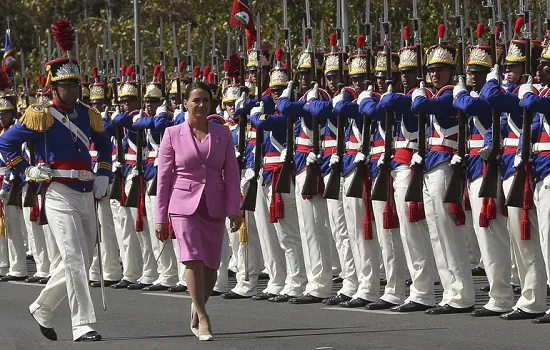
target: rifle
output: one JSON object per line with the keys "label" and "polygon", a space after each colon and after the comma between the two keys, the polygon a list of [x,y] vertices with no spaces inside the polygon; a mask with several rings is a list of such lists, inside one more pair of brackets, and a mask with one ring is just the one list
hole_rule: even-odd
{"label": "rifle", "polygon": [[[532,114],[528,108],[523,108],[523,114],[522,137],[521,165],[516,170],[516,176],[515,176],[506,201],[506,205],[511,207],[524,208],[525,195],[526,189],[530,186],[529,181],[530,180],[527,176],[527,168],[530,167],[529,161],[531,153],[531,134]],[[528,80],[531,74],[531,30],[530,19],[529,0],[523,0],[524,24],[524,31],[523,35],[525,42],[525,54],[526,58],[525,63],[525,72],[524,76],[525,82]]]}
{"label": "rifle", "polygon": [[[275,187],[275,193],[290,193],[293,170],[294,146],[294,118],[290,116],[286,116],[286,154],[284,162],[281,169],[280,175]],[[287,74],[290,80],[292,76],[292,59],[290,34],[288,24],[287,0],[283,0],[283,21],[285,40],[285,47],[287,66]]]}
{"label": "rifle", "polygon": [[[254,178],[250,179],[248,183],[248,188],[243,198],[240,209],[247,211],[255,211],[258,186],[258,179],[262,166],[263,143],[264,133],[263,129],[256,127],[256,139],[254,161],[254,171],[255,175]],[[259,12],[257,15],[257,30],[256,47],[258,66],[256,78],[257,90],[257,104],[263,103],[261,101],[263,84],[262,77],[262,62],[261,58],[262,54],[260,42],[261,34],[260,20],[261,20]]]}
{"label": "rifle", "polygon": [[179,68],[179,59],[180,61],[179,55],[180,57],[179,51],[177,47],[177,39],[176,35],[175,22],[172,22],[172,30],[173,54],[174,70],[176,78],[177,93],[176,100],[176,104],[178,107],[181,103],[181,76]]}
{"label": "rifle", "polygon": [[[367,62],[366,69],[367,70],[365,79],[363,83],[363,89],[365,92],[372,83],[370,80],[371,71],[371,41],[372,39],[371,34],[370,11],[370,0],[366,0],[365,21],[365,37],[364,48]],[[365,162],[360,162],[356,164],[356,170],[354,174],[350,185],[345,196],[355,198],[363,198],[365,177],[367,165]],[[359,151],[368,156],[370,145],[370,137],[371,121],[366,114],[362,114],[362,129],[361,133],[362,137]],[[361,45],[358,41],[358,47]]]}
{"label": "rifle", "polygon": [[107,42],[108,30],[109,29],[105,28],[103,39],[103,51],[102,62],[103,66],[102,73],[104,88],[103,92],[104,94],[103,99],[105,104],[109,103],[108,102],[108,87],[107,66]]}
{"label": "rifle", "polygon": [[[166,65],[165,61],[164,42],[164,31],[163,20],[161,17],[160,22],[159,38],[160,54],[160,59],[159,59],[161,75],[161,93],[163,104],[166,100],[166,71],[165,67]],[[151,180],[151,184],[147,192],[148,196],[156,196],[157,190],[157,185],[158,177],[157,179],[158,172],[155,172],[154,176]]]}
{"label": "rifle", "polygon": [[[423,82],[425,78],[423,70],[423,48],[421,34],[421,26],[417,6],[417,0],[413,0],[413,25],[417,66],[417,77],[418,85]],[[424,161],[418,164],[416,163],[412,166],[413,172],[406,194],[405,199],[406,202],[423,202],[423,187]],[[426,151],[426,136],[425,131],[426,115],[423,113],[418,113],[417,117],[418,121],[418,134],[417,143],[418,149],[417,151],[418,155],[424,159]]]}
{"label": "rifle", "polygon": [[191,44],[191,24],[192,23],[188,22],[187,29],[187,47],[186,51],[187,57],[187,74],[189,77],[193,77],[193,72],[194,66],[192,53]]}
{"label": "rifle", "polygon": [[[320,164],[316,162],[307,166],[306,172],[306,176],[302,190],[300,195],[307,196],[314,196],[318,194],[319,181],[324,181],[320,176]],[[314,42],[312,39],[311,27],[308,28],[309,32],[306,33],[305,25],[303,22],[304,30],[304,36],[309,42],[309,47],[307,42],[304,42],[305,47],[310,49],[311,75],[311,87],[315,86],[315,81],[317,76],[316,71],[316,63]],[[311,115],[312,125],[312,151],[317,157],[320,153],[320,130],[319,119],[318,117]],[[307,7],[306,12],[306,17],[310,18],[309,11],[309,2],[306,2]],[[337,15],[337,21],[341,18]]]}
{"label": "rifle", "polygon": [[[466,143],[466,136],[467,116],[462,110],[458,110],[458,140],[457,155],[461,158],[461,162],[452,165],[452,172],[443,201],[445,203],[450,203],[461,204],[464,190],[465,165]],[[464,46],[462,29],[462,18],[460,10],[460,0],[455,0],[455,13],[457,42],[458,44],[457,57],[458,75],[466,81],[464,66]]]}
{"label": "rifle", "polygon": [[[27,190],[25,196],[23,200],[23,207],[34,207],[36,202],[37,188],[35,182],[31,181],[27,181]],[[28,109],[29,103],[28,78],[26,74],[25,56],[23,50],[21,50],[20,60],[21,70],[21,74],[23,90],[25,98],[25,104]],[[29,155],[30,165],[36,165],[36,156],[35,141],[27,141],[27,147]]]}
{"label": "rifle", "polygon": [[[139,208],[140,200],[142,193],[142,186],[144,173],[143,172],[143,140],[144,136],[142,130],[137,130],[136,151],[136,168],[138,175],[133,178],[129,192],[124,207]],[[139,32],[140,24],[139,7],[138,0],[134,0],[134,22],[135,26],[134,30],[135,42],[135,67],[138,90],[138,97],[137,95],[139,109],[142,109],[142,93],[141,84],[142,80],[141,59],[141,50]]]}
{"label": "rifle", "polygon": [[[498,110],[493,107],[492,112],[492,151],[489,157],[485,162],[486,166],[485,172],[483,175],[482,181],[479,193],[479,197],[486,198],[497,198],[498,189],[499,167],[499,158],[501,143],[500,114]],[[494,26],[498,24],[495,19],[495,7],[492,0],[486,0],[484,6],[491,9],[491,20],[489,21],[490,35],[491,56],[492,66],[497,65],[497,32]],[[497,8],[499,12],[498,19],[500,22],[502,14],[500,12],[500,1],[498,0]],[[501,77],[499,73],[497,76],[498,85],[501,86]]]}
{"label": "rifle", "polygon": [[[342,159],[345,152],[345,131],[347,120],[346,116],[337,115],[337,142],[336,153],[340,160],[340,161],[332,165],[330,171],[323,195],[324,199],[331,199],[338,200],[340,196],[341,181]],[[343,71],[344,61],[344,53],[346,49],[346,41],[347,32],[342,26],[342,22],[346,22],[344,15],[346,10],[342,7],[340,13],[343,17],[339,22],[340,26],[337,25],[336,30],[340,48],[339,57],[339,68],[338,72],[340,93],[344,94],[344,75]],[[341,6],[343,1],[339,2]]]}
{"label": "rifle", "polygon": [[[384,148],[384,160],[378,169],[378,173],[373,187],[371,199],[379,201],[388,201],[389,196],[391,168],[393,129],[394,119],[395,119],[394,112],[390,110],[386,110],[384,139],[385,143]],[[384,46],[386,58],[386,88],[387,90],[392,83],[392,62],[391,41],[390,37],[391,33],[389,18],[389,0],[384,0],[384,11],[382,24],[384,33]]]}

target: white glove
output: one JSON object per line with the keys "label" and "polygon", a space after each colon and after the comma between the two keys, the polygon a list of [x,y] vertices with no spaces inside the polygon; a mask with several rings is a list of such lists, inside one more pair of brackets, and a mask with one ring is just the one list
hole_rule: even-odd
{"label": "white glove", "polygon": [[478,153],[484,160],[488,160],[492,152],[492,148],[486,147],[484,147],[480,149]]}
{"label": "white glove", "polygon": [[280,155],[280,161],[283,162],[286,160],[287,150],[285,147],[281,152]]}
{"label": "white glove", "polygon": [[336,164],[340,162],[340,157],[335,153],[333,153],[330,158],[329,163],[330,166],[334,166],[332,165]]}
{"label": "white glove", "polygon": [[[216,114],[221,115],[222,115],[222,111],[223,112],[219,104],[216,108]],[[226,118],[223,119],[227,120]]]}
{"label": "white glove", "polygon": [[95,177],[93,183],[93,192],[94,196],[96,199],[100,199],[106,195],[107,190],[109,186],[109,177],[104,175],[100,175]]}
{"label": "white glove", "polygon": [[289,81],[287,86],[283,91],[280,96],[281,98],[285,97],[289,99],[291,98],[292,91],[293,85],[293,81]]}
{"label": "white glove", "polygon": [[141,118],[142,117],[143,109],[140,109],[138,113],[134,116],[132,121],[133,123],[137,123]]}
{"label": "white glove", "polygon": [[175,118],[178,114],[183,113],[183,108],[182,104],[179,104],[175,110],[174,111],[174,116]]}
{"label": "white glove", "polygon": [[308,92],[306,97],[306,101],[308,101],[308,102],[313,99],[317,99],[319,95],[318,92],[318,87],[319,87],[317,83],[315,83],[314,87]]}
{"label": "white glove", "polygon": [[320,155],[316,155],[315,153],[311,152],[310,151],[306,159],[307,166],[313,164],[318,163],[321,157]]}
{"label": "white glove", "polygon": [[393,86],[392,84],[388,84],[388,86],[385,93],[384,94],[383,93],[381,97],[386,96],[384,95],[391,94],[393,91]]}
{"label": "white glove", "polygon": [[466,91],[466,85],[463,76],[459,76],[458,82],[456,86],[453,89],[453,98],[456,99],[459,93],[463,91]]}
{"label": "white glove", "polygon": [[157,116],[162,113],[167,113],[168,109],[167,102],[165,99],[161,105],[162,106],[157,107],[155,114],[155,116]]}
{"label": "white glove", "polygon": [[451,161],[450,164],[453,165],[462,163],[462,157],[458,156],[460,155],[454,154],[452,158],[451,157]]}
{"label": "white glove", "polygon": [[529,75],[527,82],[524,84],[520,85],[518,92],[518,97],[520,100],[523,99],[524,95],[528,93],[533,93],[534,90],[533,85],[533,79],[531,75]]}
{"label": "white glove", "polygon": [[244,179],[247,181],[249,181],[253,179],[256,175],[254,170],[251,168],[247,168],[244,175]]}
{"label": "white glove", "polygon": [[354,162],[354,164],[356,164],[367,161],[367,158],[364,153],[360,152],[358,152],[355,157]]}
{"label": "white glove", "polygon": [[260,101],[259,105],[252,108],[250,114],[250,116],[254,116],[264,114],[264,105],[263,101]]}
{"label": "white glove", "polygon": [[385,157],[385,153],[383,153],[379,156],[381,157],[378,159],[377,165],[378,167],[382,165],[384,163]]}
{"label": "white glove", "polygon": [[246,99],[246,94],[247,93],[243,92],[242,93],[236,101],[235,104],[235,110],[238,110],[244,108],[244,104]]}
{"label": "white glove", "polygon": [[426,97],[425,86],[424,82],[422,81],[419,86],[419,87],[415,89],[411,95],[411,97],[414,104],[415,99],[419,97]]}
{"label": "white glove", "polygon": [[359,95],[357,100],[357,104],[360,105],[362,101],[368,98],[370,98],[372,97],[373,87],[372,85],[369,85],[367,89],[367,90],[361,92]]}
{"label": "white glove", "polygon": [[30,166],[25,169],[25,175],[29,180],[37,182],[46,181],[47,181],[51,180],[52,176],[53,176],[52,171],[49,167],[44,165],[45,164],[40,164],[36,166]]}
{"label": "white glove", "polygon": [[423,159],[419,154],[415,152],[412,157],[411,162],[411,166],[415,165],[416,164],[422,164]]}
{"label": "white glove", "polygon": [[342,92],[335,96],[332,100],[332,104],[333,108],[336,108],[337,104],[342,101],[344,100],[344,93],[342,90]]}
{"label": "white glove", "polygon": [[5,189],[0,189],[0,201],[4,202],[7,199],[9,195],[9,191],[3,190]]}
{"label": "white glove", "polygon": [[523,163],[521,155],[517,154],[516,154],[514,158],[513,168],[517,168]]}
{"label": "white glove", "polygon": [[240,185],[240,190],[242,195],[244,195],[246,192],[249,186],[249,182],[243,177],[241,180]]}
{"label": "white glove", "polygon": [[115,118],[116,117],[121,113],[120,106],[117,105],[116,107],[115,105],[115,109],[112,115],[111,116],[111,120],[114,120]]}
{"label": "white glove", "polygon": [[499,72],[499,68],[498,64],[495,64],[488,74],[487,73],[486,82],[493,80],[499,81],[498,80]]}
{"label": "white glove", "polygon": [[134,168],[134,169],[131,170],[130,174],[131,176],[129,177],[133,178],[139,176],[139,172],[138,170]]}
{"label": "white glove", "polygon": [[101,112],[101,116],[102,120],[107,120],[109,119],[108,112],[108,108],[107,106],[103,109],[105,110]]}
{"label": "white glove", "polygon": [[240,159],[241,155],[241,153],[240,152],[236,150],[235,153],[236,158],[239,159]]}
{"label": "white glove", "polygon": [[121,165],[123,164],[117,161],[114,161],[112,164],[113,169],[123,168],[121,167],[124,165]]}

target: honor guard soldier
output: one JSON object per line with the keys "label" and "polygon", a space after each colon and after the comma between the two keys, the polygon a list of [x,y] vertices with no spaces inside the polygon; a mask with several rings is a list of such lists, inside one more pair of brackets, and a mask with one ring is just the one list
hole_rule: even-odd
{"label": "honor guard soldier", "polygon": [[[486,82],[481,91],[481,97],[485,98],[491,107],[504,113],[501,126],[503,142],[503,153],[500,159],[500,169],[506,201],[512,195],[511,189],[519,167],[523,166],[520,155],[520,136],[522,135],[523,113],[518,92],[522,77],[525,73],[526,59],[526,42],[525,38],[520,39],[520,33],[524,25],[524,18],[520,16],[516,22],[514,30],[515,34],[509,45],[504,62],[506,69],[505,77],[508,83],[503,90],[498,83],[499,68],[495,65],[487,75]],[[546,309],[546,278],[544,260],[540,244],[537,216],[530,198],[523,193],[528,200],[524,200],[523,207],[507,206],[508,218],[508,231],[510,235],[512,248],[517,266],[521,285],[521,294],[512,311],[499,316],[507,320],[532,319],[543,316]],[[527,62],[530,66],[531,72],[535,72],[541,52],[541,45],[531,40],[531,62]],[[522,93],[532,89],[528,86],[522,89]],[[529,192],[530,185],[526,184],[525,191]],[[491,149],[492,143],[485,146]],[[533,88],[532,93],[539,94]]]}
{"label": "honor guard soldier", "polygon": [[483,307],[472,312],[473,317],[498,316],[511,310],[514,304],[513,295],[513,289],[510,283],[511,270],[510,259],[510,239],[505,219],[499,207],[503,203],[500,181],[497,188],[498,192],[498,198],[483,198],[479,196],[487,165],[483,161],[489,159],[491,152],[489,148],[483,146],[492,136],[490,132],[492,110],[486,99],[478,96],[485,83],[487,74],[492,66],[491,62],[492,50],[491,46],[483,45],[483,25],[478,25],[477,35],[479,43],[470,48],[467,71],[471,78],[472,90],[469,94],[464,81],[461,77],[453,90],[454,106],[468,115],[468,137],[467,182],[470,202],[472,210],[473,224],[490,287],[489,300]]}
{"label": "honor guard soldier", "polygon": [[[30,106],[17,124],[0,137],[0,152],[5,158],[11,172],[16,176],[23,174],[31,181],[39,181],[46,187],[46,214],[61,254],[61,261],[37,299],[29,308],[30,313],[39,325],[42,335],[51,340],[56,340],[57,336],[53,327],[54,311],[64,299],[68,298],[73,330],[73,341],[97,341],[102,337],[90,327],[96,320],[88,283],[88,271],[97,237],[97,231],[94,198],[98,199],[104,196],[108,187],[111,170],[111,145],[102,125],[99,112],[77,101],[80,90],[80,69],[77,61],[69,57],[73,44],[73,31],[67,18],[51,25],[55,41],[67,56],[46,63],[47,77],[46,86],[52,88],[53,99],[48,106],[36,105]],[[21,155],[21,144],[32,140],[36,142],[38,152],[45,164],[31,166]],[[90,139],[95,143],[98,154],[98,171],[95,177],[91,170],[91,160],[88,151]]]}
{"label": "honor guard soldier", "polygon": [[162,92],[160,86],[160,65],[156,65],[153,74],[153,81],[148,84],[144,95],[146,114],[136,115],[133,120],[132,128],[136,130],[145,130],[146,137],[148,148],[148,155],[144,163],[144,177],[146,193],[145,198],[146,214],[147,226],[150,239],[144,238],[152,247],[152,256],[157,261],[159,278],[150,286],[143,288],[147,291],[158,291],[165,290],[176,285],[178,281],[177,261],[172,242],[173,237],[163,242],[159,241],[156,236],[154,226],[156,222],[155,218],[156,198],[156,184],[157,156],[160,145],[161,138],[166,128],[172,125],[172,113],[167,111],[167,101],[162,99]]}
{"label": "honor guard soldier", "polygon": [[[2,202],[2,210],[4,237],[6,238],[7,248],[5,252],[9,258],[9,269],[6,275],[0,278],[0,282],[15,281],[22,281],[27,279],[27,265],[25,244],[21,223],[22,225],[21,192],[22,182],[21,175],[6,171],[6,166],[9,170],[9,164],[6,157],[3,154],[0,158],[0,166],[4,168],[4,174],[1,175],[3,179],[3,187],[0,191],[0,198]],[[11,86],[4,87],[0,86],[0,118],[1,130],[0,135],[5,134],[12,126],[16,119],[16,95],[3,91]],[[11,182],[12,190],[8,191]],[[0,74],[6,74],[2,71]]]}
{"label": "honor guard soldier", "polygon": [[464,225],[465,218],[461,204],[448,206],[444,202],[446,187],[451,176],[451,165],[463,159],[452,159],[457,147],[458,124],[456,116],[456,110],[453,106],[452,86],[448,85],[452,82],[457,60],[455,48],[442,40],[446,29],[444,25],[439,25],[438,31],[439,43],[430,47],[427,52],[427,70],[436,93],[433,98],[428,98],[423,85],[412,92],[412,113],[424,113],[429,117],[427,151],[424,160],[415,152],[410,163],[424,162],[425,166],[423,195],[425,214],[430,234],[436,265],[444,292],[440,305],[426,311],[427,314],[442,314],[472,312],[475,295],[465,238]]}
{"label": "honor guard soldier", "polygon": [[[98,201],[98,217],[100,225],[101,237],[101,245],[104,285],[109,286],[116,284],[122,279],[122,268],[120,262],[119,244],[117,238],[117,232],[114,221],[114,217],[110,201],[110,196],[111,192],[109,188],[106,195]],[[109,101],[109,95],[105,90],[105,84],[99,80],[98,71],[96,67],[92,67],[92,72],[93,82],[89,85],[90,95],[89,97],[91,106],[102,112],[102,122],[107,133],[111,138],[111,144],[114,133],[112,124],[110,122],[110,113],[107,109],[107,104]],[[101,287],[100,279],[99,257],[96,249],[90,269],[90,285],[93,287]],[[92,161],[92,169],[96,172],[97,156],[97,152],[93,143],[90,148],[90,154]],[[116,162],[116,148],[112,146],[112,160]],[[113,177],[111,175],[110,181],[111,185]],[[107,96],[107,101],[104,100]]]}
{"label": "honor guard soldier", "polygon": [[[150,240],[149,235],[145,236],[142,232],[136,234],[138,212],[136,208],[125,207],[125,200],[130,189],[137,160],[137,132],[132,128],[133,116],[138,114],[142,107],[137,104],[138,88],[132,65],[128,66],[118,94],[122,110],[116,108],[111,120],[116,125],[124,127],[127,133],[124,139],[125,164],[114,164],[123,167],[122,175],[124,180],[122,188],[124,201],[121,205],[118,201],[110,201],[115,217],[115,225],[120,225],[121,238],[118,240],[122,243],[123,279],[111,287],[115,289],[129,288],[134,289],[142,289],[151,284],[158,278],[157,267],[150,247],[142,251],[141,246],[144,239]],[[142,154],[147,155],[148,149],[144,146]],[[139,215],[140,222],[143,226],[143,215]]]}
{"label": "honor guard soldier", "polygon": [[[266,131],[263,146],[263,170],[261,178],[262,186],[257,198],[255,216],[259,227],[270,227],[266,234],[260,231],[264,252],[264,258],[272,273],[270,277],[278,281],[279,289],[276,293],[271,293],[267,290],[254,296],[255,300],[267,300],[277,302],[283,302],[293,298],[302,296],[306,286],[307,279],[303,256],[294,192],[295,190],[291,180],[287,179],[290,189],[289,193],[277,193],[276,189],[279,182],[283,164],[287,159],[287,118],[275,110],[273,113],[266,113],[265,103],[261,102],[260,106],[253,108],[251,112],[251,121],[259,128]],[[276,61],[275,66],[270,73],[269,87],[265,94],[264,99],[269,106],[276,104],[282,92],[288,84],[287,68],[282,63],[283,49],[277,48],[275,52]],[[294,136],[294,127],[291,132]],[[275,235],[269,232],[274,230]]]}
{"label": "honor guard soldier", "polygon": [[[300,92],[305,92],[297,102],[290,101],[293,92],[292,81],[282,93],[276,105],[278,111],[287,117],[293,117],[297,123],[296,151],[294,157],[295,185],[295,193],[301,238],[307,277],[308,281],[303,296],[289,299],[289,303],[298,304],[319,303],[323,300],[330,297],[332,289],[332,259],[331,254],[332,248],[330,226],[328,220],[328,211],[326,201],[322,196],[324,185],[320,170],[318,174],[318,179],[312,179],[317,191],[316,195],[302,194],[308,171],[309,165],[315,168],[320,167],[321,155],[314,152],[314,142],[322,142],[322,137],[318,140],[314,140],[313,124],[314,126],[312,115],[304,109],[305,104],[313,100],[331,101],[327,91],[320,89],[314,81],[315,77],[314,71],[322,68],[323,57],[312,50],[311,41],[306,44],[306,49],[301,53],[296,68],[300,85]],[[319,122],[318,135],[323,135],[326,123]]]}

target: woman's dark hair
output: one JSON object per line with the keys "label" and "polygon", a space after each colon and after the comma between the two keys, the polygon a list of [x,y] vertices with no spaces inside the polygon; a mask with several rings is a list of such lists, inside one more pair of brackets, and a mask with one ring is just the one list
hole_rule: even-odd
{"label": "woman's dark hair", "polygon": [[211,90],[207,84],[203,82],[193,82],[188,85],[187,85],[186,89],[184,93],[184,100],[188,100],[192,91],[196,89],[200,89],[208,92],[211,101],[213,99],[213,95]]}

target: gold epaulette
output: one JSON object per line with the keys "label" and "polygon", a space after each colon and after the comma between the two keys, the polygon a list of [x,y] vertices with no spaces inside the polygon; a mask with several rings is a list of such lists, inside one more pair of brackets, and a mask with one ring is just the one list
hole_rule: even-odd
{"label": "gold epaulette", "polygon": [[43,132],[49,129],[54,123],[54,118],[50,113],[48,107],[40,104],[33,104],[27,108],[22,116],[19,120],[24,126],[31,130],[39,132]]}
{"label": "gold epaulette", "polygon": [[83,103],[83,102],[79,101],[80,104],[88,110],[88,114],[90,121],[90,125],[93,131],[98,132],[100,133],[105,131],[102,121],[102,118],[100,112],[95,108]]}

